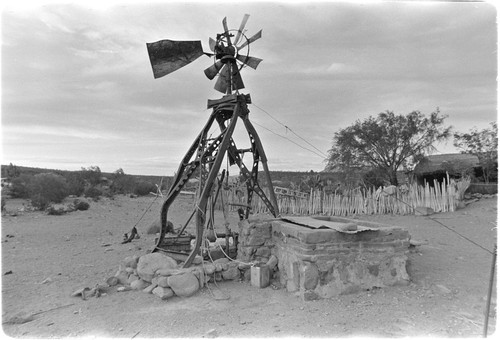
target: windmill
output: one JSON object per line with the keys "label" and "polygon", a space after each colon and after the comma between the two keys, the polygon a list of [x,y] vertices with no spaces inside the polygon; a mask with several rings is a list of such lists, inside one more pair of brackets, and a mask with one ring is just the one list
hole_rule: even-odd
{"label": "windmill", "polygon": [[[250,94],[240,94],[239,90],[245,88],[240,71],[246,67],[256,69],[262,60],[249,55],[250,44],[261,38],[261,31],[248,38],[245,29],[249,15],[245,14],[238,29],[228,29],[226,17],[222,20],[223,32],[209,39],[210,53],[203,52],[201,41],[181,41],[163,40],[146,44],[153,71],[154,78],[160,78],[185,66],[204,55],[213,58],[213,63],[203,71],[209,80],[217,78],[214,88],[225,95],[221,99],[208,100],[207,108],[213,110],[207,122],[186,153],[179,166],[161,209],[161,230],[153,252],[159,251],[178,256],[181,252],[175,250],[175,241],[183,237],[181,234],[195,215],[196,231],[194,246],[186,256],[183,267],[189,267],[200,250],[205,231],[213,241],[214,236],[212,214],[206,209],[213,210],[221,184],[226,174],[225,169],[218,175],[225,157],[230,165],[237,165],[241,176],[246,183],[247,197],[243,218],[248,218],[254,193],[258,195],[274,217],[278,215],[278,208],[271,181],[265,153],[260,139],[249,118],[249,111],[247,105],[251,103]],[[183,227],[174,238],[166,238],[168,210],[188,181],[195,176],[199,176],[199,188],[194,209]],[[242,120],[250,141],[250,148],[238,149],[233,139],[233,134],[238,120]],[[267,184],[268,194],[262,189],[258,181],[259,162],[262,166]],[[219,134],[213,138],[208,135],[213,124],[217,124],[220,130]],[[252,164],[248,168],[242,159],[246,152],[252,155]]]}

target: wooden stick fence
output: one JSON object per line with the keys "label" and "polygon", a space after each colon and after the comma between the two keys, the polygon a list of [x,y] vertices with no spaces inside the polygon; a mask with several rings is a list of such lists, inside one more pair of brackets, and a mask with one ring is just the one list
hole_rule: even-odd
{"label": "wooden stick fence", "polygon": [[[433,180],[433,186],[425,182],[423,187],[413,183],[408,187],[399,187],[395,195],[379,194],[375,188],[370,188],[365,190],[357,189],[341,193],[326,194],[323,190],[312,190],[307,198],[303,198],[283,195],[278,196],[278,204],[281,215],[309,215],[346,216],[356,214],[392,214],[403,215],[414,214],[416,207],[430,207],[436,212],[442,212],[455,211],[459,201],[470,184],[470,179],[466,178],[457,181],[448,177],[446,181],[440,182]],[[246,199],[242,191],[234,188],[230,190],[223,190],[223,202],[229,202],[231,210],[235,211],[241,206],[246,204]],[[267,208],[257,195],[254,195],[252,206],[252,213],[262,213],[267,212]],[[218,200],[217,209],[221,208],[220,200]]]}

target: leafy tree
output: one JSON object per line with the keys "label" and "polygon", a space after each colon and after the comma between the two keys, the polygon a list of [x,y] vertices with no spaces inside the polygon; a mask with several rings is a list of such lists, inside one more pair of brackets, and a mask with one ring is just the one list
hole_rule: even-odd
{"label": "leafy tree", "polygon": [[122,168],[120,168],[111,174],[112,183],[110,187],[112,194],[125,194],[133,192],[136,185],[135,179],[131,176],[125,174]]}
{"label": "leafy tree", "polygon": [[51,203],[60,203],[67,195],[67,184],[65,178],[59,175],[52,173],[43,173],[33,176],[28,186],[29,190],[29,193],[32,205],[36,208],[42,210],[46,209]]}
{"label": "leafy tree", "polygon": [[480,162],[482,169],[483,180],[487,183],[498,176],[498,127],[496,122],[491,122],[490,125],[492,127],[479,130],[476,128],[471,129],[469,133],[462,133],[458,132],[454,133],[454,146],[463,150],[462,152],[476,155]]}
{"label": "leafy tree", "polygon": [[327,164],[325,170],[330,171],[335,170],[346,171],[376,169],[382,172],[391,184],[397,185],[397,169],[405,169],[416,163],[428,152],[434,149],[433,143],[449,138],[451,126],[443,126],[446,116],[440,115],[439,109],[431,113],[428,117],[418,111],[414,111],[406,115],[397,115],[390,111],[379,113],[377,117],[371,116],[363,121],[358,120],[352,125],[336,132],[333,139],[332,147],[326,160]]}
{"label": "leafy tree", "polygon": [[81,173],[84,180],[91,186],[95,186],[99,184],[100,183],[101,175],[101,171],[99,167],[97,166],[91,166],[87,168],[82,167],[81,169]]}

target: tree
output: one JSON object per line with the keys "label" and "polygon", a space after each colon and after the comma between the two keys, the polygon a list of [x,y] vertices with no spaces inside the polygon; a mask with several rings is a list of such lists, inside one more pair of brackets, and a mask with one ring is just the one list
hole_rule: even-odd
{"label": "tree", "polygon": [[498,174],[498,129],[496,121],[490,123],[491,128],[486,128],[480,131],[475,128],[471,129],[469,133],[462,133],[458,132],[454,133],[454,146],[463,150],[462,153],[467,153],[476,155],[481,163],[483,179],[486,183],[490,182],[493,178],[497,178]]}
{"label": "tree", "polygon": [[82,167],[81,170],[81,174],[84,180],[91,186],[95,186],[99,184],[101,179],[101,171],[99,167],[97,166],[91,166],[87,168]]}
{"label": "tree", "polygon": [[327,164],[325,170],[329,171],[336,170],[344,171],[365,170],[371,170],[375,169],[381,172],[391,184],[397,185],[397,171],[401,169],[407,169],[421,159],[425,154],[434,149],[433,143],[444,140],[450,136],[451,126],[444,126],[444,121],[447,116],[440,115],[439,109],[427,116],[418,111],[414,111],[406,115],[396,115],[390,111],[379,113],[377,117],[371,116],[363,121],[358,120],[352,125],[336,132],[333,139],[332,147],[326,160]]}

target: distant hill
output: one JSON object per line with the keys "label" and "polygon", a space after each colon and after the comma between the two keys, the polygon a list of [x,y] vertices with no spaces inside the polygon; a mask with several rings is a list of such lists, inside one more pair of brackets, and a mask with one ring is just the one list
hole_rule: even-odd
{"label": "distant hill", "polygon": [[[65,174],[77,172],[82,170],[73,170],[75,171],[68,170],[64,170],[43,168],[29,167],[13,165],[19,171],[19,175],[23,174],[24,175],[33,176],[37,174],[44,173],[54,173],[59,174],[64,176]],[[164,180],[170,177],[166,176],[140,175],[128,175],[138,180],[142,180],[157,184],[159,184],[163,176]],[[1,165],[1,178],[9,177],[8,172],[10,165]],[[101,172],[101,175],[108,178],[112,176],[113,173],[105,172]]]}
{"label": "distant hill", "polygon": [[[322,180],[325,181],[329,180],[331,183],[336,184],[342,181],[342,173],[324,172],[302,171],[270,171],[270,176],[275,186],[290,187],[291,183],[298,185],[309,176],[315,176],[319,174]],[[24,175],[33,176],[37,174],[50,172],[64,176],[70,173],[81,171],[82,170],[65,170],[42,168],[19,166],[13,165],[19,173]],[[135,175],[126,174],[138,180],[141,180],[156,184],[159,184],[163,176],[164,183],[171,183],[172,176]],[[8,165],[1,165],[1,177],[4,178],[9,177],[8,172],[9,166],[12,170],[12,166]],[[261,185],[265,185],[265,178],[264,174],[261,170],[259,173],[259,181]],[[109,178],[114,174],[109,172],[100,172],[103,177]]]}

